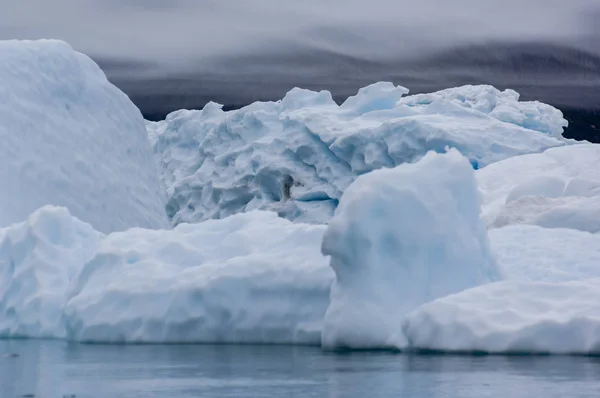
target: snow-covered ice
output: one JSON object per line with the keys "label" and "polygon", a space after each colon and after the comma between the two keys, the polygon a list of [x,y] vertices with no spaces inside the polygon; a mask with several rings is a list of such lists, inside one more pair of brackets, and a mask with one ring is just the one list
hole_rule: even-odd
{"label": "snow-covered ice", "polygon": [[452,351],[480,351],[494,353],[534,353],[581,354],[600,353],[600,235],[571,229],[550,229],[529,225],[514,225],[490,231],[491,245],[506,280],[470,289],[426,304],[409,314],[404,322],[403,329],[413,349]]}
{"label": "snow-covered ice", "polygon": [[288,219],[303,222],[325,223],[331,218],[343,192],[357,176],[376,169],[418,160],[429,150],[443,152],[446,146],[458,148],[476,168],[516,155],[534,153],[570,143],[560,135],[566,123],[560,111],[548,105],[537,102],[521,102],[517,93],[511,90],[500,91],[490,86],[465,86],[432,93],[403,97],[409,90],[391,83],[380,82],[364,88],[338,106],[327,91],[316,92],[295,88],[279,101],[252,104],[236,111],[223,112],[220,105],[211,102],[199,111],[180,110],[170,114],[162,123],[147,122],[148,134],[152,142],[161,177],[169,196],[167,211],[174,224],[226,217],[231,214],[258,209],[274,211]]}
{"label": "snow-covered ice", "polygon": [[600,232],[600,172],[598,168],[600,161],[600,144],[579,144],[557,148],[552,148],[542,153],[519,156],[500,161],[477,171],[478,184],[483,195],[483,217],[491,228],[514,224],[532,224],[552,228],[569,228],[592,232]]}
{"label": "snow-covered ice", "polygon": [[[455,150],[446,155],[429,154],[419,162],[362,176],[346,191],[321,248],[330,255],[338,279],[330,293],[335,274],[319,251],[326,226],[292,223],[271,212],[255,211],[197,224],[181,224],[173,230],[132,229],[105,236],[70,215],[66,209],[47,206],[33,213],[26,221],[0,230],[0,337],[56,337],[79,341],[116,342],[200,342],[322,344],[329,348],[342,345],[358,348],[394,347],[468,351],[581,353],[598,352],[596,332],[600,287],[600,235],[571,229],[550,229],[529,225],[514,225],[490,230],[489,237],[500,270],[496,270],[485,241],[485,229],[478,217],[473,169]],[[431,302],[405,315],[420,304],[497,278],[498,273],[507,281],[491,283]]]}
{"label": "snow-covered ice", "polygon": [[62,321],[62,310],[68,296],[68,289],[70,281],[77,276],[83,264],[93,256],[103,236],[88,224],[83,223],[70,215],[67,209],[47,206],[32,213],[25,221],[0,230],[0,337],[66,337]]}
{"label": "snow-covered ice", "polygon": [[183,224],[171,231],[156,231],[137,229],[112,234],[104,240],[94,257],[87,262],[73,287],[72,296],[64,309],[69,338],[80,341],[141,342],[269,343],[319,344],[322,319],[327,307],[329,288],[334,275],[318,250],[325,227],[314,225],[294,224],[270,212],[257,211],[199,224]]}
{"label": "snow-covered ice", "polygon": [[[383,348],[461,351],[600,354],[600,145],[571,143],[560,136],[566,123],[559,110],[537,102],[519,102],[517,92],[485,86],[467,86],[407,97],[408,89],[388,83],[374,83],[338,106],[327,91],[292,90],[279,102],[255,103],[237,111],[223,112],[220,105],[209,103],[202,111],[175,111],[163,122],[146,124],[130,100],[111,84],[93,61],[59,41],[0,41],[0,184],[0,337],[49,337],[98,342],[321,344],[326,348]],[[178,227],[168,231],[168,218]],[[159,165],[161,185],[151,149]]]}
{"label": "snow-covered ice", "polygon": [[0,227],[23,221],[33,212],[44,205],[66,206],[72,214],[103,232],[122,230],[136,226],[152,228],[169,226],[164,207],[166,198],[157,174],[157,170],[141,113],[124,93],[108,82],[100,68],[88,57],[75,51],[64,42],[49,40],[35,41],[0,41],[0,185]]}
{"label": "snow-covered ice", "polygon": [[500,275],[489,247],[486,229],[479,217],[480,201],[473,169],[467,159],[454,149],[445,154],[429,153],[415,164],[405,164],[392,169],[378,170],[360,177],[346,190],[323,239],[322,252],[332,257],[330,264],[337,276],[332,288],[331,301],[325,317],[322,343],[325,348],[403,348],[407,345],[402,332],[402,322],[405,314],[422,304],[437,298],[498,279]]}
{"label": "snow-covered ice", "polygon": [[600,234],[594,234],[573,229],[550,229],[532,225],[513,225],[490,230],[489,235],[492,250],[502,271],[503,276],[508,280],[514,280],[524,282],[562,282],[580,280],[591,278],[600,278]]}
{"label": "snow-covered ice", "polygon": [[403,329],[413,349],[437,350],[463,352],[512,353],[600,354],[600,277],[585,280],[557,283],[503,281],[478,287],[428,303],[407,316]]}
{"label": "snow-covered ice", "polygon": [[198,224],[182,224],[174,230],[150,230],[138,228],[105,236],[70,215],[66,209],[47,206],[35,212],[24,222],[0,230],[0,337],[54,337],[82,341],[115,342],[204,342],[320,344],[321,324],[328,304],[333,272],[319,250],[325,226],[293,224],[271,212],[253,212]]}

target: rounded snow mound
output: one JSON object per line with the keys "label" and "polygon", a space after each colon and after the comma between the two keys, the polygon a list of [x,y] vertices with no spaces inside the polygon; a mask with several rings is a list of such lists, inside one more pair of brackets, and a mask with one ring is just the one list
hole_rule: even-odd
{"label": "rounded snow mound", "polygon": [[108,82],[104,74],[90,58],[75,51],[64,42],[49,40],[35,41],[0,41],[0,156],[2,163],[0,170],[0,226],[6,226],[25,219],[35,210],[45,205],[65,206],[75,216],[103,232],[122,230],[132,227],[161,228],[169,226],[164,209],[164,192],[158,178],[143,119],[139,111],[124,93]]}
{"label": "rounded snow mound", "polygon": [[417,161],[429,151],[443,152],[447,146],[457,148],[477,168],[517,155],[540,152],[548,148],[565,145],[570,142],[560,136],[567,123],[559,110],[543,103],[519,101],[519,95],[511,90],[501,91],[489,86],[464,86],[432,93],[406,96],[408,89],[388,82],[379,82],[361,89],[338,107],[328,91],[316,92],[294,88],[279,102],[258,102],[234,111],[224,112],[218,104],[208,103],[203,110],[193,111],[181,110],[170,114],[164,122],[147,122],[148,133],[153,143],[161,177],[168,193],[167,212],[173,224],[223,218],[236,213],[259,209],[273,211],[288,219],[301,222],[326,223],[331,217],[344,191],[357,176],[381,168],[392,168],[400,164]]}
{"label": "rounded snow mound", "polygon": [[378,170],[360,177],[346,190],[323,239],[322,253],[331,256],[330,264],[336,275],[331,294],[331,302],[325,317],[321,344],[326,348],[403,348],[407,345],[402,332],[402,321],[405,314],[422,304],[443,296],[495,280],[500,278],[495,261],[490,251],[485,226],[479,219],[480,200],[471,163],[456,150],[452,149],[446,154],[429,153],[417,163],[401,165],[393,169]]}
{"label": "rounded snow mound", "polygon": [[324,230],[323,226],[294,224],[270,212],[250,212],[218,220],[213,220],[198,224],[182,224],[170,231],[134,229],[109,235],[102,243],[92,259],[86,263],[74,284],[64,314],[69,339],[80,341],[109,342],[153,342],[301,344],[319,345],[322,320],[328,304],[329,289],[333,276],[325,258],[320,255],[319,248]]}
{"label": "rounded snow mound", "polygon": [[519,156],[500,161],[476,172],[478,183],[483,195],[483,217],[490,228],[516,224],[531,224],[551,228],[570,228],[595,233],[600,232],[600,174],[597,169],[600,162],[600,144],[579,144],[570,146],[549,149],[542,153]]}

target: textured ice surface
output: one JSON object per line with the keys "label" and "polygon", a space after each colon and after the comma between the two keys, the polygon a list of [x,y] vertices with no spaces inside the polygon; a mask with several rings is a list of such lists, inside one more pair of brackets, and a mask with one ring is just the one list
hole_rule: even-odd
{"label": "textured ice surface", "polygon": [[[322,344],[326,347],[377,348],[382,347],[501,352],[600,353],[600,233],[600,186],[598,145],[572,145],[559,137],[565,122],[558,110],[536,102],[519,102],[516,92],[474,85],[404,98],[408,90],[385,83],[370,85],[338,107],[327,93],[293,89],[279,102],[253,104],[238,111],[224,112],[213,102],[200,111],[177,111],[160,123],[147,123],[147,133],[138,110],[87,57],[56,41],[22,42],[0,42],[0,99],[1,162],[0,226],[14,224],[0,229],[0,337],[52,337],[101,342],[200,342]],[[169,199],[167,210],[173,222],[211,220],[198,224],[181,224],[173,230],[151,230],[168,224],[146,133],[152,142]],[[489,248],[486,227],[479,217],[480,199],[474,174],[482,189],[484,217],[491,229]],[[338,207],[329,227],[291,222],[273,212],[295,221],[326,222]],[[559,146],[540,154],[511,157]],[[502,275],[507,280],[488,284]]]}
{"label": "textured ice surface", "polygon": [[533,224],[551,228],[569,228],[592,232],[600,232],[600,154],[600,144],[581,144],[549,149],[542,153],[519,156],[500,161],[477,171],[478,184],[483,195],[483,216],[489,227],[498,227],[513,224]]}
{"label": "textured ice surface", "polygon": [[600,278],[600,235],[571,229],[551,229],[530,225],[514,225],[490,230],[489,235],[492,250],[496,257],[504,277],[509,280],[529,282],[559,282],[579,280],[590,278]]}
{"label": "textured ice surface", "polygon": [[62,308],[68,296],[68,287],[70,282],[79,272],[83,264],[92,257],[103,235],[90,226],[71,216],[66,209],[47,206],[34,212],[25,221],[0,230],[0,337],[65,337],[65,332],[62,322]]}
{"label": "textured ice surface", "polygon": [[432,93],[403,97],[409,90],[391,83],[380,82],[364,88],[338,106],[327,91],[315,92],[295,88],[279,102],[255,103],[235,111],[223,112],[218,104],[210,103],[198,111],[179,110],[171,114],[162,123],[147,122],[147,127],[169,199],[167,209],[173,223],[200,221],[256,209],[272,210],[291,220],[314,222],[328,222],[344,190],[357,176],[376,169],[418,160],[429,150],[443,152],[446,146],[455,147],[477,168],[516,155],[537,152],[567,143],[560,135],[566,123],[560,111],[550,106],[536,102],[519,102],[517,93],[511,90],[500,91],[490,86],[465,86]]}
{"label": "textured ice surface", "polygon": [[581,354],[600,353],[600,278],[558,283],[507,281],[484,285],[455,294],[424,305],[409,315],[404,323],[404,331],[413,348],[449,351],[480,351],[494,353],[534,353]]}
{"label": "textured ice surface", "polygon": [[[70,215],[66,209],[47,206],[35,212],[24,222],[0,230],[0,337],[55,337],[97,342],[203,342],[320,344],[323,319],[330,301],[330,288],[335,275],[318,251],[325,227],[288,222],[269,212],[252,212],[198,224],[183,224],[171,231],[134,229],[105,236]],[[325,336],[332,336],[332,326],[339,326],[333,336],[355,339],[353,347],[377,347],[382,341],[402,347],[404,330],[409,330],[410,342],[420,348],[493,350],[500,349],[547,350],[548,346],[535,345],[548,334],[556,332],[564,320],[567,324],[571,350],[591,340],[588,321],[593,318],[600,295],[593,296],[592,288],[600,279],[600,235],[570,229],[549,229],[525,224],[490,230],[491,249],[497,257],[501,272],[507,280],[504,285],[488,284],[490,290],[465,291],[457,310],[456,324],[446,322],[445,310],[456,305],[452,300],[439,314],[433,304],[426,304],[423,311],[437,318],[425,319],[420,314],[417,323],[403,321],[407,303],[415,301],[410,295],[434,297],[449,286],[459,289],[465,273],[455,267],[434,269],[440,274],[414,273],[418,277],[401,279],[402,270],[358,269],[361,280],[353,279],[351,272],[340,273],[346,286],[358,287],[345,307],[334,301],[347,317],[327,319],[346,322],[328,325]],[[375,245],[366,253],[374,265],[389,264],[393,260],[382,245]],[[447,347],[425,337],[447,336]],[[455,327],[465,328],[467,334],[453,335]],[[383,235],[371,234],[372,242],[382,242]],[[565,352],[563,344],[552,348],[550,352]],[[418,291],[418,281],[425,281],[427,290]],[[560,286],[578,281],[579,285]],[[415,228],[417,235],[425,229]],[[405,244],[416,243],[414,237]]]}
{"label": "textured ice surface", "polygon": [[108,235],[92,259],[86,263],[74,284],[70,299],[64,309],[69,339],[84,341],[135,342],[207,342],[319,344],[321,324],[328,302],[329,288],[334,275],[318,250],[325,227],[292,223],[270,212],[252,212],[198,224],[183,224],[171,231],[159,231],[136,229]]}
{"label": "textured ice surface", "polygon": [[515,225],[489,231],[491,244],[506,281],[486,285],[467,290],[424,305],[410,314],[405,321],[404,329],[412,348],[451,351],[481,351],[497,353],[517,352],[522,353],[588,354],[600,352],[600,235],[569,229],[551,229],[527,225]]}
{"label": "textured ice surface", "polygon": [[429,153],[416,164],[405,164],[392,169],[378,170],[360,177],[346,190],[324,236],[322,248],[323,253],[331,256],[330,264],[337,276],[332,288],[331,301],[325,317],[322,343],[325,348],[379,348],[388,347],[403,348],[407,345],[402,332],[402,321],[405,314],[422,304],[437,298],[500,278],[495,261],[489,249],[486,228],[479,218],[480,200],[473,170],[468,160],[452,148],[447,154]]}
{"label": "textured ice surface", "polygon": [[34,211],[45,205],[66,206],[72,214],[104,233],[136,226],[151,228],[166,227],[168,223],[164,209],[165,199],[141,114],[127,96],[107,81],[105,75],[91,59],[75,51],[62,41],[0,41],[0,227],[23,221]]}
{"label": "textured ice surface", "polygon": [[199,342],[320,344],[323,317],[327,308],[333,273],[319,250],[325,227],[292,223],[271,212],[251,212],[200,224],[182,224],[174,230],[149,230],[138,228],[105,236],[73,217],[64,208],[46,207],[33,213],[25,222],[0,230],[0,337],[54,337],[82,341],[113,342]]}

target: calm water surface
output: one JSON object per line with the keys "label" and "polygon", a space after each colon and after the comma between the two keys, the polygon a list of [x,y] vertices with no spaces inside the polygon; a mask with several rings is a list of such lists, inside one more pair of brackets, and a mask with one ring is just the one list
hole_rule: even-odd
{"label": "calm water surface", "polygon": [[[69,344],[57,341],[22,341],[0,341],[0,397],[87,398],[152,397],[368,397],[415,397],[422,398],[445,397],[502,397],[600,397],[600,358],[576,357],[424,356],[374,353],[324,354],[318,348],[250,346],[159,346],[147,345],[129,346]],[[5,356],[12,352],[19,356]]]}

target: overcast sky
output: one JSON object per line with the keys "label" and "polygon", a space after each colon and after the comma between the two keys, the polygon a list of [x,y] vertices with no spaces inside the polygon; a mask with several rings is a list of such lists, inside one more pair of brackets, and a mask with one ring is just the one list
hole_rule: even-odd
{"label": "overcast sky", "polygon": [[210,66],[213,60],[233,55],[257,52],[275,52],[298,47],[323,49],[364,58],[402,58],[418,56],[431,50],[490,40],[549,41],[575,44],[588,43],[598,17],[599,0],[301,0],[8,0],[3,2],[0,14],[0,39],[60,38],[69,42],[80,51],[99,57],[157,62],[163,70],[175,70],[202,65]]}

